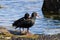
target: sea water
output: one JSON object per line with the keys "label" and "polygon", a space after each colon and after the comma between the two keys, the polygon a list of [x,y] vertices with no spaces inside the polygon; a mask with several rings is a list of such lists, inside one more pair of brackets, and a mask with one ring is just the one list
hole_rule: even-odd
{"label": "sea water", "polygon": [[37,12],[41,17],[42,18],[37,18],[34,25],[30,28],[30,32],[34,34],[55,34],[60,33],[59,29],[60,31],[60,21],[59,20],[55,20],[49,19],[44,17],[42,11],[41,10],[43,3],[44,0],[0,0],[0,6],[4,7],[2,8],[0,8],[0,26],[4,26],[5,27],[9,30],[15,30],[13,26],[12,27],[12,23],[16,20],[17,20],[22,17],[23,17],[26,12],[27,14],[27,12],[31,15],[32,12]]}

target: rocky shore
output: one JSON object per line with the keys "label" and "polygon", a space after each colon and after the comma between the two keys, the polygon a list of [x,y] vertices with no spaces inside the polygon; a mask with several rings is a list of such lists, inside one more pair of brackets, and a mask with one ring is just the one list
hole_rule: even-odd
{"label": "rocky shore", "polygon": [[[16,31],[10,31],[5,28],[1,27],[0,28],[0,40],[60,40],[60,34],[50,35],[38,34],[33,34],[29,36],[25,35],[19,35],[18,32]],[[16,35],[17,33],[18,35]],[[15,33],[15,34],[14,35],[14,33]]]}
{"label": "rocky shore", "polygon": [[[14,36],[9,39],[5,39],[8,40],[60,40],[60,34],[54,35],[45,35],[39,34],[39,37],[37,38],[33,38],[21,37]],[[0,39],[1,40],[3,38]],[[3,40],[5,40],[4,38]]]}
{"label": "rocky shore", "polygon": [[22,37],[15,38],[12,38],[12,40],[60,40],[60,34],[54,35],[49,35],[38,34],[36,34],[40,36],[37,38],[31,39],[33,38],[22,38],[24,37],[20,38]]}

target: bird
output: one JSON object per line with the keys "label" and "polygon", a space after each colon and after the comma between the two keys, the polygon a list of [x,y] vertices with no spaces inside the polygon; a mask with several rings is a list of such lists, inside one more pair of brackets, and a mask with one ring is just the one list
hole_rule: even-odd
{"label": "bird", "polygon": [[[28,20],[30,15],[27,13],[24,15],[25,16],[17,20],[12,23],[12,26],[16,28],[14,29],[21,28],[25,25],[23,25],[23,20],[24,22],[27,18]],[[24,31],[24,28],[23,29]],[[20,29],[20,31],[21,31],[21,30]]]}
{"label": "bird", "polygon": [[35,24],[36,16],[38,16],[38,13],[34,12],[31,14],[31,18],[30,15],[27,13],[26,12],[25,16],[17,20],[13,23],[13,27],[14,26],[17,28],[27,28],[27,31],[25,32],[29,33],[29,28],[33,26]]}
{"label": "bird", "polygon": [[36,16],[39,17],[38,13],[34,12],[31,14],[31,17],[23,22],[24,24],[23,28],[27,28],[27,32],[29,32],[29,28],[31,27],[35,24]]}

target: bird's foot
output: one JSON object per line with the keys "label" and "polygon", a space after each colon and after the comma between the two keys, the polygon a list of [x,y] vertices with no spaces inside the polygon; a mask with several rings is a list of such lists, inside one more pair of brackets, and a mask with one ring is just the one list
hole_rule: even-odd
{"label": "bird's foot", "polygon": [[33,34],[28,31],[21,31],[21,35],[25,35],[30,36]]}
{"label": "bird's foot", "polygon": [[22,36],[23,35],[26,35],[27,32],[25,31],[21,31]]}
{"label": "bird's foot", "polygon": [[33,34],[29,32],[26,33],[27,36],[31,36]]}

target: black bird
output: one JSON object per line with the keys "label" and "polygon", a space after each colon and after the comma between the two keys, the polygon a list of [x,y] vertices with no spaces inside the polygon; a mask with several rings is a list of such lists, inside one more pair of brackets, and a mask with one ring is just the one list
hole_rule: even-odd
{"label": "black bird", "polygon": [[27,28],[27,32],[29,32],[29,28],[31,27],[35,24],[36,16],[40,17],[39,16],[36,12],[33,12],[31,15],[31,17],[23,22],[24,24],[23,28]]}
{"label": "black bird", "polygon": [[[24,15],[25,16],[15,21],[14,22],[12,25],[14,27],[16,28],[14,29],[19,28],[23,28],[24,25],[24,23],[23,22],[27,19],[29,19],[29,14],[27,13]],[[25,29],[23,29],[23,30],[24,30]],[[21,30],[20,29],[20,31],[21,31]]]}

